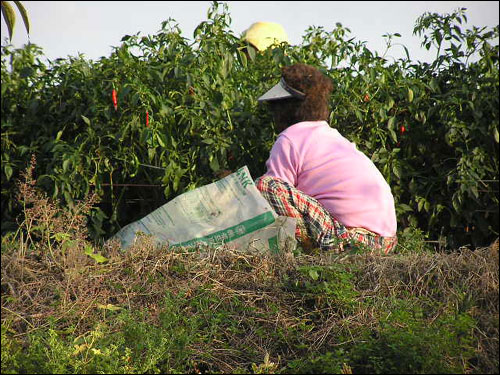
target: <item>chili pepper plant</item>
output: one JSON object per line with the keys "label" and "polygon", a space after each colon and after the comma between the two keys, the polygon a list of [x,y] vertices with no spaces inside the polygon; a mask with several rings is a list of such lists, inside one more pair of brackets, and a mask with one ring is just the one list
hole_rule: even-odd
{"label": "chili pepper plant", "polygon": [[[232,30],[228,5],[215,2],[208,11],[207,19],[195,28],[192,41],[185,37],[174,19],[165,20],[155,35],[125,35],[111,54],[94,61],[79,56],[42,63],[43,51],[33,43],[18,50],[5,43],[1,51],[2,232],[15,230],[20,205],[15,196],[15,181],[34,153],[38,161],[35,173],[38,186],[72,207],[92,191],[98,192],[102,202],[91,211],[89,225],[94,240],[107,238],[122,226],[140,218],[179,194],[214,181],[221,170],[233,171],[246,164],[255,178],[264,173],[266,160],[276,136],[269,111],[255,100],[279,79],[281,66],[300,62],[317,66],[334,81],[329,122],[373,160],[391,186],[395,198],[399,228],[418,227],[432,240],[453,246],[490,243],[498,234],[498,156],[499,146],[498,119],[498,28],[465,28],[466,15],[464,9],[445,15],[426,13],[416,21],[414,33],[422,39],[422,47],[437,52],[433,63],[413,61],[407,48],[395,43],[400,34],[385,34],[387,52],[381,55],[368,49],[364,43],[351,37],[349,28],[337,24],[330,31],[321,26],[305,29],[302,43],[297,45],[282,44],[260,53],[245,45]],[[398,59],[389,57],[392,48],[403,48],[407,57]]]}

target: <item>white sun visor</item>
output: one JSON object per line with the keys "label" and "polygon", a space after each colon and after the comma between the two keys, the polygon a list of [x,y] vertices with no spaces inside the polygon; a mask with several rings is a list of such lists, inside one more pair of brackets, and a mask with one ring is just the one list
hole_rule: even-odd
{"label": "white sun visor", "polygon": [[303,99],[306,95],[302,92],[291,87],[285,82],[284,78],[281,78],[278,84],[277,84],[256,100],[260,102],[267,101],[279,100],[293,98]]}

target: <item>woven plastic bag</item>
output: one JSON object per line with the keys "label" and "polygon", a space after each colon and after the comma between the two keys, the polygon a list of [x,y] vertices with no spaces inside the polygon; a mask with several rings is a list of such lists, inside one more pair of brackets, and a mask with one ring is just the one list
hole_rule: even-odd
{"label": "woven plastic bag", "polygon": [[235,172],[215,182],[185,193],[178,196],[141,219],[124,227],[112,237],[120,240],[122,248],[127,248],[135,242],[138,233],[152,235],[155,241],[160,244],[168,244],[172,247],[184,246],[189,247],[194,247],[199,244],[215,245],[226,244],[242,250],[255,250],[277,252],[285,247],[289,250],[295,248],[295,219],[277,216],[267,201],[262,197],[250,175],[248,168],[244,166]]}

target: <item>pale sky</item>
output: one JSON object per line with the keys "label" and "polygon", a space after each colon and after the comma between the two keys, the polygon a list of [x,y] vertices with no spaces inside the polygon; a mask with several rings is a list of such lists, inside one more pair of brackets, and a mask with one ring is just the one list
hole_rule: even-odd
{"label": "pale sky", "polygon": [[[351,30],[350,36],[359,41],[366,41],[369,49],[383,54],[386,40],[381,35],[388,33],[399,33],[403,36],[397,40],[409,49],[411,59],[430,62],[434,56],[420,46],[420,39],[412,34],[416,19],[425,12],[450,13],[461,7],[467,8],[468,27],[495,26],[499,24],[499,1],[493,1],[324,1],[227,1],[232,20],[231,28],[238,36],[255,21],[268,21],[280,23],[285,29],[292,45],[301,43],[306,29],[310,26],[323,26],[327,32],[333,30],[337,21]],[[38,1],[22,1],[29,14],[31,21],[30,41],[42,47],[46,57],[53,60],[60,57],[75,56],[81,51],[88,59],[96,60],[103,56],[109,56],[113,46],[119,46],[124,35],[141,32],[141,36],[155,34],[161,27],[161,22],[171,17],[177,21],[184,37],[192,39],[194,29],[201,22],[206,20],[211,1]],[[21,16],[16,10],[17,19],[13,41],[14,47],[21,47],[28,39]],[[390,56],[397,58],[405,56],[402,47],[391,48]],[[1,28],[3,45],[8,34],[3,18]]]}

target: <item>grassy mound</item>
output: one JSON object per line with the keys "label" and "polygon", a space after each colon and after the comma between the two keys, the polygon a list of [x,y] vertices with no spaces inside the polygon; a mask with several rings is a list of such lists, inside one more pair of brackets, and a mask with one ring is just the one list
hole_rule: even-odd
{"label": "grassy mound", "polygon": [[2,373],[157,373],[162,372],[281,373],[494,373],[498,371],[499,268],[498,241],[489,247],[472,250],[464,248],[449,253],[430,251],[417,230],[403,232],[396,252],[388,256],[376,256],[359,250],[340,255],[283,251],[278,255],[238,252],[223,247],[173,250],[153,246],[151,238],[143,237],[124,254],[115,243],[97,247],[86,239],[85,213],[96,201],[92,198],[76,206],[74,210],[62,209],[35,189],[31,175],[20,186],[20,198],[26,206],[18,234],[2,237]]}

